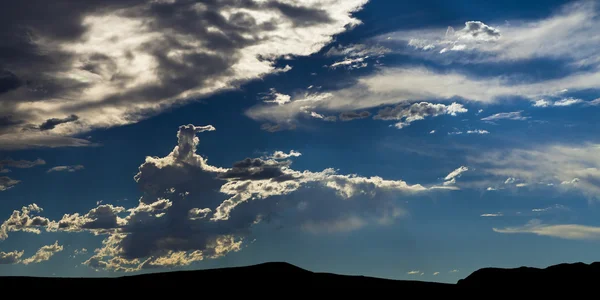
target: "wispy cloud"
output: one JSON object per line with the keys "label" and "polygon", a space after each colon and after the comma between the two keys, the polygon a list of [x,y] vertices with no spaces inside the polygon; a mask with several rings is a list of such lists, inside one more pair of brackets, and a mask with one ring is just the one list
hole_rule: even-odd
{"label": "wispy cloud", "polygon": [[566,224],[554,225],[544,224],[539,220],[535,219],[522,226],[501,228],[493,228],[494,232],[509,234],[533,234],[541,236],[545,236],[573,240],[600,240],[600,227],[582,225],[572,224]]}

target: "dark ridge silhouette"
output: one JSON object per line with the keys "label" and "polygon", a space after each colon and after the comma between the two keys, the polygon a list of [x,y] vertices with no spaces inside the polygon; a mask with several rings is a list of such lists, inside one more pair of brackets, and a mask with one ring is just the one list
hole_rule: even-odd
{"label": "dark ridge silhouette", "polygon": [[464,293],[483,290],[499,293],[525,290],[542,292],[550,287],[554,291],[575,288],[593,288],[600,278],[600,263],[587,264],[581,263],[555,265],[543,269],[526,267],[508,269],[498,268],[482,268],[454,284],[419,281],[395,280],[363,276],[343,275],[328,273],[312,272],[287,263],[279,262],[270,262],[256,265],[192,271],[176,271],[124,276],[111,278],[68,278],[46,277],[0,277],[0,287],[8,287],[34,293],[42,293],[59,289],[66,292],[77,290],[81,288],[102,293],[107,291],[144,294],[162,293],[168,290],[179,292],[194,290],[203,291],[219,291],[223,294],[245,292],[251,294],[258,289],[261,294],[285,289],[287,295],[312,289],[323,290],[335,290],[342,293],[361,289],[392,290],[404,293],[410,291],[418,292],[420,296],[427,295],[453,295],[457,292]]}

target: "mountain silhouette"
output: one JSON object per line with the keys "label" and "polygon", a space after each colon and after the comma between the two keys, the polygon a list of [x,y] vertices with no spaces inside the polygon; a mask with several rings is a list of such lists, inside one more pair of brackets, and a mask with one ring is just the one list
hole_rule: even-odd
{"label": "mountain silhouette", "polygon": [[600,262],[589,264],[579,263],[554,265],[543,269],[529,267],[509,268],[484,268],[476,271],[454,284],[419,281],[395,280],[363,276],[343,275],[330,273],[312,272],[285,262],[269,262],[257,265],[192,271],[174,271],[106,278],[67,278],[45,277],[24,277],[10,276],[0,277],[0,286],[27,291],[31,293],[55,291],[59,290],[67,292],[83,289],[90,291],[107,292],[103,289],[118,291],[135,292],[142,294],[163,293],[166,289],[178,292],[199,290],[206,294],[208,290],[218,291],[225,294],[242,292],[247,288],[250,296],[257,288],[263,292],[285,290],[292,294],[310,290],[330,290],[344,293],[354,290],[368,289],[374,291],[393,290],[405,293],[413,290],[421,295],[451,295],[483,290],[502,292],[529,290],[539,290],[550,287],[554,290],[593,287],[600,277]]}

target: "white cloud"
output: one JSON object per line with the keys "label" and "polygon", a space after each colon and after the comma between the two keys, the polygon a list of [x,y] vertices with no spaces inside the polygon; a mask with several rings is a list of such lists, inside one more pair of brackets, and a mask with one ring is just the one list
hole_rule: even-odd
{"label": "white cloud", "polygon": [[[600,197],[600,159],[600,145],[589,143],[576,145],[567,145],[559,144],[539,146],[531,149],[513,149],[506,151],[489,151],[476,156],[468,157],[470,164],[478,165],[478,169],[487,174],[502,178],[507,178],[504,182],[505,184],[528,183],[543,183],[543,187],[549,186],[566,191],[570,190],[579,191],[592,198]],[[541,185],[530,185],[534,187]]]}
{"label": "white cloud", "polygon": [[[566,90],[573,91],[595,88],[600,80],[600,72],[595,68],[584,68],[578,69],[576,65],[595,64],[600,63],[592,49],[597,49],[600,41],[591,37],[600,27],[593,4],[586,2],[569,6],[545,20],[520,22],[511,20],[511,26],[495,25],[489,26],[481,22],[473,21],[466,22],[462,30],[424,30],[383,36],[375,42],[397,43],[398,39],[406,41],[412,48],[429,49],[437,48],[462,51],[448,51],[440,56],[439,51],[425,51],[425,56],[437,59],[444,55],[445,59],[454,59],[450,52],[475,51],[483,55],[470,55],[469,58],[476,57],[474,62],[485,60],[500,61],[540,57],[572,59],[575,67],[573,72],[562,77],[530,82],[506,75],[476,78],[457,71],[435,71],[422,67],[383,67],[371,74],[359,78],[354,85],[337,91],[331,91],[320,101],[310,103],[310,108],[322,111],[335,111],[365,109],[386,105],[419,101],[452,101],[456,98],[492,103],[511,96],[523,97],[532,101],[550,95],[557,95]],[[305,103],[295,103],[295,99],[302,100],[304,95],[292,95],[292,101],[282,106],[258,105],[249,109],[245,114],[254,119],[278,123],[289,122],[300,114]],[[493,119],[502,118],[516,120],[524,120],[529,118],[518,112],[511,112],[487,117]],[[559,101],[557,105],[573,104],[573,100]],[[540,106],[545,106],[546,102],[535,102]]]}
{"label": "white cloud", "polygon": [[434,134],[436,131],[437,130],[432,130],[428,133],[430,134]]}
{"label": "white cloud", "polygon": [[417,270],[413,270],[406,273],[409,275],[417,275],[421,273],[421,271]]}
{"label": "white cloud", "polygon": [[489,131],[485,130],[477,129],[473,130],[469,130],[468,129],[467,134],[478,134],[480,135],[489,134]]}
{"label": "white cloud", "polygon": [[423,120],[427,117],[435,117],[446,114],[448,115],[455,116],[459,113],[466,113],[468,110],[458,103],[453,103],[449,105],[428,103],[429,102],[421,102],[419,103],[415,103],[411,105],[399,105],[395,107],[387,107],[379,111],[373,118],[377,120],[396,120],[401,121],[394,125],[396,128],[401,129],[410,125],[413,121]]}
{"label": "white cloud", "polygon": [[495,121],[504,119],[511,120],[526,120],[530,118],[522,115],[522,111],[516,111],[514,112],[497,113],[481,119],[481,120],[486,121]]}
{"label": "white cloud", "polygon": [[24,251],[13,251],[11,252],[0,252],[0,265],[7,264],[15,264],[19,263],[21,258],[24,253]]}
{"label": "white cloud", "polygon": [[450,273],[457,273],[460,271],[456,269],[453,270],[451,270]]}
{"label": "white cloud", "polygon": [[535,219],[522,226],[502,228],[503,229],[493,228],[494,231],[499,233],[514,234],[531,234],[573,240],[596,240],[600,239],[600,227],[572,224],[566,224],[554,225],[544,224],[539,220]]}
{"label": "white cloud", "polygon": [[[428,29],[390,33],[376,38],[378,42],[404,43],[417,51],[421,51],[424,57],[432,59],[462,59],[474,62],[487,61],[511,61],[535,58],[566,58],[571,60],[577,65],[596,64],[600,62],[593,51],[598,46],[599,40],[595,37],[594,33],[600,30],[600,23],[597,17],[597,3],[593,1],[576,1],[557,10],[547,18],[539,20],[508,20],[504,23],[487,25],[479,21],[467,21],[461,30],[455,31],[452,27],[448,28]],[[451,56],[446,55],[449,50],[457,48],[479,54],[468,58]],[[439,48],[443,50],[434,52],[424,50]],[[407,54],[416,54],[413,50]]]}
{"label": "white cloud", "polygon": [[440,274],[440,272],[435,272],[434,271],[433,276],[436,276]]}
{"label": "white cloud", "polygon": [[584,101],[580,99],[570,98],[567,98],[554,102],[553,106],[569,106],[583,102]]}
{"label": "white cloud", "polygon": [[72,166],[57,166],[50,168],[52,169],[47,170],[47,173],[56,172],[74,172],[85,169],[83,165],[74,165]]}
{"label": "white cloud", "polygon": [[287,159],[291,157],[298,157],[302,155],[301,153],[294,150],[292,150],[288,153],[286,153],[282,151],[276,151],[268,158],[277,159]]}
{"label": "white cloud", "polygon": [[553,104],[549,101],[544,99],[538,99],[540,100],[536,100],[533,105],[535,107],[547,107]]}
{"label": "white cloud", "polygon": [[54,244],[43,246],[31,257],[28,258],[21,261],[21,263],[27,265],[33,263],[38,263],[42,262],[47,261],[57,253],[63,251],[63,246],[58,244],[58,240]]}
{"label": "white cloud", "polygon": [[488,213],[480,215],[482,217],[500,217],[504,215],[501,213]]}
{"label": "white cloud", "polygon": [[[164,2],[158,4],[154,1],[144,3],[102,7],[101,3],[85,3],[93,8],[75,16],[72,24],[74,32],[84,26],[83,35],[70,39],[55,39],[53,35],[43,35],[43,30],[32,30],[38,34],[31,38],[34,48],[50,56],[61,53],[52,59],[65,64],[50,70],[32,60],[14,73],[41,86],[36,90],[22,87],[3,95],[2,101],[11,100],[1,112],[5,115],[11,115],[23,122],[13,124],[0,138],[1,149],[17,149],[42,146],[89,146],[91,142],[71,137],[90,130],[134,123],[174,105],[178,105],[222,91],[239,88],[240,84],[272,74],[289,71],[291,67],[277,68],[274,61],[282,57],[307,56],[317,52],[333,40],[333,36],[362,23],[351,14],[361,9],[368,0],[355,0],[293,1],[278,0],[254,2],[213,2],[209,4]],[[40,131],[39,126],[50,120],[49,130]],[[154,13],[158,9],[171,9],[171,13]],[[67,17],[56,14],[56,18]]]}

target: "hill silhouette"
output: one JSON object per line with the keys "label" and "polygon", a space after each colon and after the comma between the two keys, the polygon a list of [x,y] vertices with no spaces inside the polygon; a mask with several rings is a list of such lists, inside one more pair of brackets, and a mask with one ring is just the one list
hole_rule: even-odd
{"label": "hill silhouette", "polygon": [[224,289],[223,293],[240,292],[247,288],[259,288],[273,291],[282,289],[300,292],[310,290],[336,290],[342,292],[365,289],[386,290],[393,290],[405,292],[414,291],[422,295],[440,294],[449,295],[459,292],[479,291],[483,289],[504,292],[537,289],[552,287],[553,290],[593,287],[600,277],[600,263],[587,264],[581,263],[554,265],[543,269],[526,267],[508,269],[498,268],[482,268],[454,284],[419,281],[395,280],[363,276],[342,275],[329,273],[312,272],[284,262],[271,262],[249,266],[190,271],[177,271],[125,276],[110,278],[66,278],[44,277],[0,277],[0,286],[29,291],[31,293],[58,290],[64,291],[86,289],[90,291],[102,291],[107,288],[115,291],[119,290],[144,294],[163,291],[167,289],[180,292],[184,290]]}

